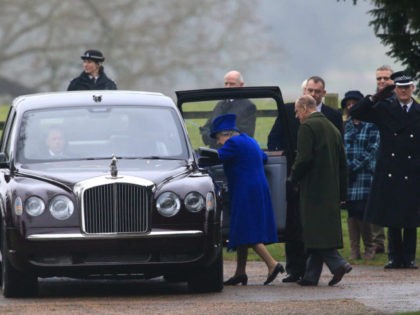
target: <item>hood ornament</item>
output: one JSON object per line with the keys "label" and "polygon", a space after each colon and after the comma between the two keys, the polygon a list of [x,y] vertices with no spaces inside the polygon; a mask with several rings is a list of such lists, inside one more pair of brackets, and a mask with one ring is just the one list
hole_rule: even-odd
{"label": "hood ornament", "polygon": [[110,165],[110,172],[112,177],[115,178],[118,176],[117,159],[114,154],[112,157],[112,159]]}
{"label": "hood ornament", "polygon": [[92,97],[94,101],[95,102],[97,103],[102,101],[102,95],[93,95]]}

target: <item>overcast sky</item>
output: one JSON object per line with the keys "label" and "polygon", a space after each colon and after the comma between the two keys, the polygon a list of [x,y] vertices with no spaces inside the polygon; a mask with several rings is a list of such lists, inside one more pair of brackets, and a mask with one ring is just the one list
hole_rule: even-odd
{"label": "overcast sky", "polygon": [[373,29],[368,25],[372,17],[367,13],[372,7],[370,1],[360,0],[355,7],[352,0],[341,1],[333,0],[262,0],[262,6],[257,13],[265,22],[269,28],[273,40],[279,43],[283,51],[273,52],[277,63],[273,66],[269,57],[267,64],[259,64],[243,70],[245,80],[247,85],[279,85],[281,89],[285,100],[293,100],[300,94],[300,86],[303,80],[312,75],[319,75],[325,79],[327,93],[338,93],[341,99],[347,90],[358,89],[364,94],[372,94],[376,88],[375,77],[375,71],[378,66],[385,64],[390,65],[395,71],[402,70],[401,65],[386,55],[387,47],[383,46],[375,35]]}

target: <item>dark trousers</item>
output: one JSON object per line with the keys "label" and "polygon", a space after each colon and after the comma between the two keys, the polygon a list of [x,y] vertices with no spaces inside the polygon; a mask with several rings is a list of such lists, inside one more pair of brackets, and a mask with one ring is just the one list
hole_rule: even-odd
{"label": "dark trousers", "polygon": [[308,249],[308,257],[306,263],[306,267],[305,274],[303,279],[309,281],[313,283],[318,283],[320,278],[323,267],[323,263],[325,263],[329,269],[331,273],[335,274],[337,270],[346,263],[345,259],[340,255],[336,249]]}
{"label": "dark trousers", "polygon": [[307,256],[305,252],[304,243],[298,239],[293,241],[286,241],[285,244],[286,266],[286,270],[287,274],[292,275],[299,277],[303,277],[305,272],[305,268]]}
{"label": "dark trousers", "polygon": [[388,258],[396,263],[396,264],[405,265],[415,260],[416,251],[417,233],[417,228],[388,228]]}

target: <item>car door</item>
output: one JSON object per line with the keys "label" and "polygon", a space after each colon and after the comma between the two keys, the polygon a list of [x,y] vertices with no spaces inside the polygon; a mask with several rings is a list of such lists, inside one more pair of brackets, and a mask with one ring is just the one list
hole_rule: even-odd
{"label": "car door", "polygon": [[[177,105],[183,117],[194,149],[198,155],[206,148],[218,149],[214,143],[210,143],[208,137],[208,128],[213,118],[220,114],[229,112],[237,114],[237,126],[241,132],[244,132],[256,139],[260,146],[268,154],[268,160],[265,166],[266,177],[269,183],[273,207],[275,215],[279,238],[283,241],[286,224],[287,205],[286,186],[286,179],[290,171],[290,167],[294,157],[294,153],[291,146],[289,125],[280,88],[273,86],[265,87],[250,87],[206,89],[182,91],[176,91]],[[219,188],[223,206],[223,235],[226,240],[229,231],[230,211],[229,194],[222,164],[212,165],[199,165],[207,169]],[[275,151],[268,151],[268,137],[277,118],[280,125],[280,132],[271,135],[271,141],[276,140],[279,144]],[[239,119],[240,115],[245,116]]]}

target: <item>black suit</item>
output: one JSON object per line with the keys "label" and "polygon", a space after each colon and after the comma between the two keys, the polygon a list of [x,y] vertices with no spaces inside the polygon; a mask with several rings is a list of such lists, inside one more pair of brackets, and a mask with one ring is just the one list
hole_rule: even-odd
{"label": "black suit", "polygon": [[[285,237],[286,270],[288,274],[298,277],[303,277],[305,271],[305,267],[307,256],[305,252],[304,244],[302,238],[302,228],[299,210],[299,202],[297,194],[288,192],[287,195],[287,211]],[[268,151],[284,150],[288,139],[284,135],[285,133],[281,125],[281,121],[278,116],[268,136]],[[294,152],[297,146],[297,135],[300,124],[299,120],[295,117],[294,103],[286,103],[285,107],[288,123],[290,130],[290,145]],[[321,111],[337,128],[343,135],[343,122],[341,113],[323,104],[321,108]]]}

